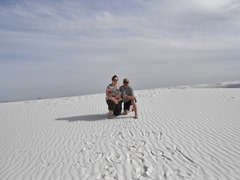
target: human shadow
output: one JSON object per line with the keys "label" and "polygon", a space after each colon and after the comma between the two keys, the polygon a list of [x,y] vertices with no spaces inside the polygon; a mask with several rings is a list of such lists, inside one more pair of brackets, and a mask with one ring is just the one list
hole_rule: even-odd
{"label": "human shadow", "polygon": [[107,115],[105,114],[93,114],[89,115],[85,115],[79,116],[68,117],[58,118],[54,120],[63,120],[71,122],[80,121],[96,121],[103,120],[107,120]]}

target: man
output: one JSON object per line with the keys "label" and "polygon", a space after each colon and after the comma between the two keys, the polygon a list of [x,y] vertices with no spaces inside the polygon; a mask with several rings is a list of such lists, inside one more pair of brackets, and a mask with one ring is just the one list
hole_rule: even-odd
{"label": "man", "polygon": [[136,99],[134,95],[133,89],[129,86],[129,80],[128,78],[124,78],[123,83],[124,84],[120,87],[120,91],[121,89],[124,105],[124,113],[126,116],[129,112],[130,106],[133,105],[133,110],[135,113],[135,114],[134,118],[137,119],[138,117],[137,108]]}

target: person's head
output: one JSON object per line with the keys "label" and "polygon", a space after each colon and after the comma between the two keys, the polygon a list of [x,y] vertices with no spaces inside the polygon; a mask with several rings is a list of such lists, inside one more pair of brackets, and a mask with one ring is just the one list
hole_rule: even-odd
{"label": "person's head", "polygon": [[114,75],[112,78],[112,83],[116,84],[118,81],[119,80],[117,75]]}
{"label": "person's head", "polygon": [[123,81],[124,86],[128,87],[127,86],[129,85],[129,79],[128,78],[124,78]]}

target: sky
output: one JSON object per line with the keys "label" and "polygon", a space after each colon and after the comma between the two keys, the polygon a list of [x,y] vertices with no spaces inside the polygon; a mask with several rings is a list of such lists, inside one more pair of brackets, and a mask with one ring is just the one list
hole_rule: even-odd
{"label": "sky", "polygon": [[125,0],[118,1],[108,0],[20,0],[0,0],[0,101],[11,101],[84,95],[99,93],[105,93],[106,86],[111,83],[111,77],[116,74],[119,78],[121,84],[123,78],[128,77],[134,90],[170,87],[185,85],[231,81],[239,80],[240,76],[240,1],[236,0]]}

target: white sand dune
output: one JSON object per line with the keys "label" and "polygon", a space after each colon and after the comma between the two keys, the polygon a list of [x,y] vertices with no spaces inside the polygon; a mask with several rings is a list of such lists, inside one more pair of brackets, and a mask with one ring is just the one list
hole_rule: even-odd
{"label": "white sand dune", "polygon": [[104,94],[99,94],[85,96],[40,100],[0,104],[0,180],[39,180],[52,179],[56,180],[67,179],[79,179],[83,180],[110,179],[129,180],[133,179],[194,180],[240,180],[240,89],[212,88],[160,89],[144,90],[135,92],[138,100],[139,116],[138,120],[133,119],[133,113],[127,116],[120,116],[111,120],[106,119],[107,107]]}

